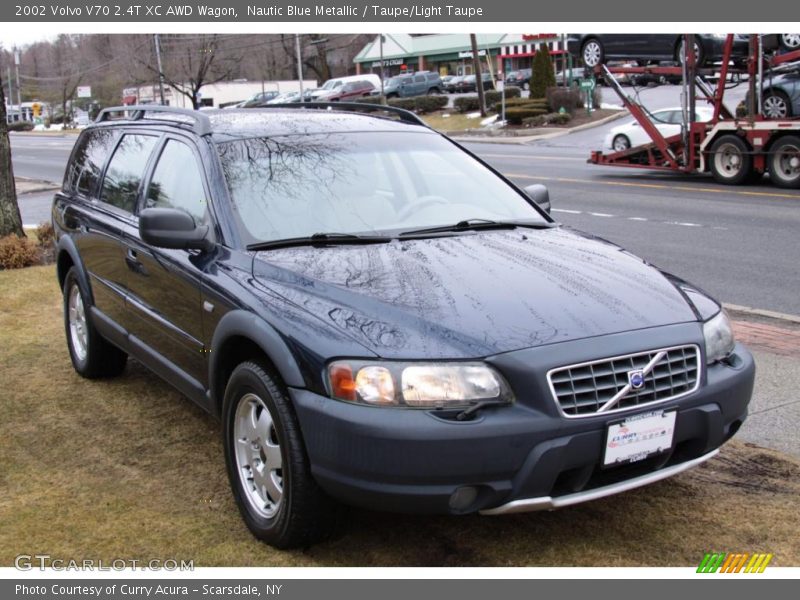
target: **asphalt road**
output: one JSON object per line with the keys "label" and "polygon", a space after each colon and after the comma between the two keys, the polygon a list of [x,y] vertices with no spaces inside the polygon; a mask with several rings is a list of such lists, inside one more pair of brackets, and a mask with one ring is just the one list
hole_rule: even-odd
{"label": "asphalt road", "polygon": [[[596,166],[585,163],[591,149],[600,148],[607,130],[626,121],[620,121],[526,146],[472,143],[467,146],[519,184],[544,183],[550,188],[554,216],[566,225],[598,235],[620,245],[665,270],[685,278],[725,302],[800,315],[800,294],[798,288],[800,257],[800,191],[784,190],[772,186],[767,178],[760,184],[741,187],[720,186],[708,177],[696,177]],[[74,138],[25,135],[11,135],[16,175],[60,182]],[[641,97],[651,110],[680,104],[677,85],[640,90]],[[34,194],[19,200],[26,224],[48,219],[49,194]],[[604,89],[604,102],[612,100],[610,89]],[[738,86],[733,97],[744,94],[744,86]]]}

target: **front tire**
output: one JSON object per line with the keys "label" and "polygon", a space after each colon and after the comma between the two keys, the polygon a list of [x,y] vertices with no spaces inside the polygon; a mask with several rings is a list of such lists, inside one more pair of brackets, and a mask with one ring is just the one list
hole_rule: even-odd
{"label": "front tire", "polygon": [[715,180],[719,183],[730,185],[738,185],[744,183],[751,177],[752,165],[752,157],[748,145],[740,138],[734,135],[723,135],[714,142],[710,149],[710,169]]}
{"label": "front tire", "polygon": [[603,63],[604,61],[604,50],[600,40],[593,38],[584,42],[581,51],[581,56],[586,67],[593,68]]}
{"label": "front tire", "polygon": [[770,177],[773,183],[778,186],[783,188],[796,189],[800,188],[800,137],[794,136],[785,136],[777,141],[770,150],[769,159],[769,165]]}
{"label": "front tire", "polygon": [[335,503],[319,487],[313,478],[297,418],[286,391],[272,372],[259,362],[249,361],[241,364],[233,371],[226,388],[223,409],[223,442],[229,478],[234,497],[244,521],[254,536],[277,548],[284,549],[308,546],[327,537],[335,526],[337,510]]}
{"label": "front tire", "polygon": [[73,366],[76,372],[83,377],[90,379],[113,377],[120,375],[124,369],[127,361],[127,354],[106,340],[98,333],[93,324],[87,300],[89,293],[80,280],[76,267],[71,267],[65,278],[63,289],[64,323],[68,349]]}

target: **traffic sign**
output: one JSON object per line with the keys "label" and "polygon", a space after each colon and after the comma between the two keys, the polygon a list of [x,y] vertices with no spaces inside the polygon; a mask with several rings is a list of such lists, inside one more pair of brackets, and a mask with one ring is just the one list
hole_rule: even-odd
{"label": "traffic sign", "polygon": [[596,86],[596,82],[594,78],[589,78],[587,79],[582,79],[580,82],[580,87],[582,90],[586,90],[590,91],[594,90]]}

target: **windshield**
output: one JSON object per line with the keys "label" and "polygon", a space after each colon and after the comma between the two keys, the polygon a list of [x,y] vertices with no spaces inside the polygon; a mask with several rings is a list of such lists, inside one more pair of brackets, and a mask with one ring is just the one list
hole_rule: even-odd
{"label": "windshield", "polygon": [[247,244],[313,235],[321,232],[390,235],[411,229],[444,226],[470,219],[546,222],[545,218],[521,195],[477,161],[445,139],[433,134],[410,132],[347,133],[302,135],[242,139],[218,144],[218,153],[243,236]]}
{"label": "windshield", "polygon": [[336,88],[341,85],[342,81],[333,80],[329,80],[319,89],[328,90],[332,90]]}

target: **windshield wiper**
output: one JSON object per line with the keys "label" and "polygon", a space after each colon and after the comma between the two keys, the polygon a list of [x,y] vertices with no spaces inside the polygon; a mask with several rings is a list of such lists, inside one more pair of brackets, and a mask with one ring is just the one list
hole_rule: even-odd
{"label": "windshield wiper", "polygon": [[360,244],[383,243],[389,242],[393,238],[386,236],[366,235],[362,235],[343,233],[314,233],[313,235],[307,236],[274,240],[254,243],[247,245],[247,251],[257,251],[296,246],[315,245],[346,244]]}
{"label": "windshield wiper", "polygon": [[466,219],[458,222],[454,224],[441,226],[417,229],[401,232],[400,237],[406,237],[434,233],[480,230],[525,228],[536,229],[547,229],[557,227],[557,223],[541,222],[511,221],[497,221],[485,219]]}

